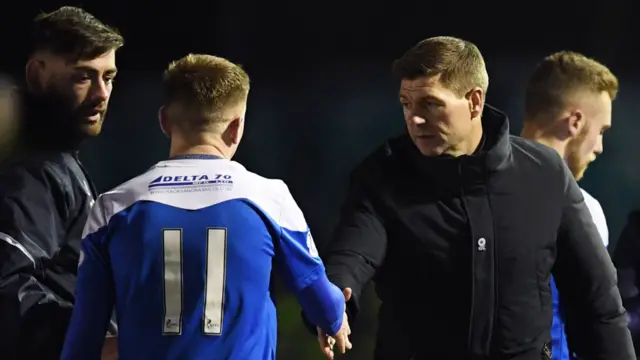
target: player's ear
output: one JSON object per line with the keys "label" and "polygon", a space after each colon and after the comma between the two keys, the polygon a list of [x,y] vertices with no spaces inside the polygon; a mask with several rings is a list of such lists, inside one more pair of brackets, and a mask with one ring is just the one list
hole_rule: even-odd
{"label": "player's ear", "polygon": [[165,106],[161,106],[158,111],[158,118],[161,130],[165,136],[170,137],[171,132],[171,128],[167,115],[167,110]]}
{"label": "player's ear", "polygon": [[479,117],[482,112],[484,105],[484,91],[480,87],[476,87],[469,91],[465,96],[468,101],[470,113],[472,119]]}
{"label": "player's ear", "polygon": [[582,128],[585,124],[586,120],[582,111],[577,109],[569,113],[569,114],[565,119],[566,130],[569,137],[572,138],[576,137],[580,132]]}
{"label": "player's ear", "polygon": [[42,71],[44,70],[45,64],[44,60],[34,56],[29,59],[26,65],[25,70],[25,77],[27,88],[31,90],[38,89],[42,87],[40,80]]}
{"label": "player's ear", "polygon": [[239,143],[242,136],[242,132],[243,118],[239,117],[238,117],[229,122],[226,132],[227,132],[229,138],[233,144],[237,144]]}

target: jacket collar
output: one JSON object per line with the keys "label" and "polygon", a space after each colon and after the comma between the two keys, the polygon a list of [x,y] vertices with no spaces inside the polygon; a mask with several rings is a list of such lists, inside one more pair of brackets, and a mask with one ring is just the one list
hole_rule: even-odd
{"label": "jacket collar", "polygon": [[438,176],[448,174],[443,178],[449,178],[453,174],[465,178],[483,178],[491,173],[500,171],[508,166],[511,155],[511,147],[509,131],[509,122],[506,114],[489,105],[485,105],[482,118],[483,136],[480,147],[474,154],[457,157],[446,156],[428,157],[422,155],[407,134],[405,142],[410,160],[422,173],[426,173],[431,176]]}
{"label": "jacket collar", "polygon": [[485,105],[482,119],[483,123],[483,131],[486,137],[487,141],[484,148],[486,151],[484,155],[485,159],[486,169],[490,172],[503,170],[508,164],[511,157],[511,147],[509,123],[507,115],[501,111],[489,105]]}

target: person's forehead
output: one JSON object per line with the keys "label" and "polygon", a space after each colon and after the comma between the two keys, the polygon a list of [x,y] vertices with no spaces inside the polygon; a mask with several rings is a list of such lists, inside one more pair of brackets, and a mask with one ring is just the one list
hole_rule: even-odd
{"label": "person's forehead", "polygon": [[85,71],[90,70],[102,72],[111,71],[116,71],[115,51],[110,51],[92,59],[88,59],[68,60],[65,63],[66,67],[76,70],[80,70]]}
{"label": "person's forehead", "polygon": [[400,94],[403,95],[415,96],[416,95],[435,95],[442,91],[442,86],[438,78],[439,77],[421,77],[423,78],[411,79],[402,79],[400,86]]}
{"label": "person's forehead", "polygon": [[612,109],[612,101],[610,95],[605,92],[598,93],[588,92],[578,98],[577,104],[581,109],[585,110],[590,114],[604,121],[605,119],[610,117]]}

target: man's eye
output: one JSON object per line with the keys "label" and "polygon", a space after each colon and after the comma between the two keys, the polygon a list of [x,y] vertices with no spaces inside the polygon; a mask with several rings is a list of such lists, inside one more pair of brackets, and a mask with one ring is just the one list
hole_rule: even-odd
{"label": "man's eye", "polygon": [[81,76],[77,76],[74,78],[75,82],[79,83],[83,83],[87,82],[91,80],[89,76],[83,75],[79,75]]}

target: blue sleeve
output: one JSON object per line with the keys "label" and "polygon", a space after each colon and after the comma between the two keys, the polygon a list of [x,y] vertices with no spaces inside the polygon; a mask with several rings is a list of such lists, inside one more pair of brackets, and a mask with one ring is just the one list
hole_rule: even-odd
{"label": "blue sleeve", "polygon": [[106,244],[107,227],[105,226],[83,238],[78,271],[78,277],[76,285],[76,298],[74,308],[62,353],[61,360],[85,360],[100,359],[107,329],[110,319],[114,301],[114,287],[108,251]]}
{"label": "blue sleeve", "polygon": [[317,254],[310,231],[292,231],[282,227],[279,243],[276,247],[276,264],[288,287],[296,294],[325,274],[325,270],[321,260]]}
{"label": "blue sleeve", "polygon": [[343,294],[339,288],[330,282],[324,273],[322,276],[298,293],[297,296],[303,311],[306,315],[309,321],[322,329],[327,334],[334,335],[339,331],[343,321],[343,316],[345,309],[345,299]]}
{"label": "blue sleeve", "polygon": [[335,334],[341,326],[345,303],[343,294],[339,289],[329,282],[325,274],[325,269],[320,258],[310,231],[302,213],[287,188],[280,217],[278,222],[279,228],[279,234],[275,246],[275,263],[286,283],[300,302],[303,310],[310,320],[329,334]]}
{"label": "blue sleeve", "polygon": [[296,295],[303,289],[324,275],[324,267],[318,253],[312,236],[302,212],[287,189],[284,197],[280,216],[278,222],[278,236],[274,245],[275,251],[275,259],[276,265],[288,286]]}
{"label": "blue sleeve", "polygon": [[550,284],[552,292],[553,310],[553,318],[551,330],[551,336],[552,358],[554,360],[566,360],[570,359],[570,354],[568,348],[563,321],[559,295],[555,283],[553,276],[550,279]]}

